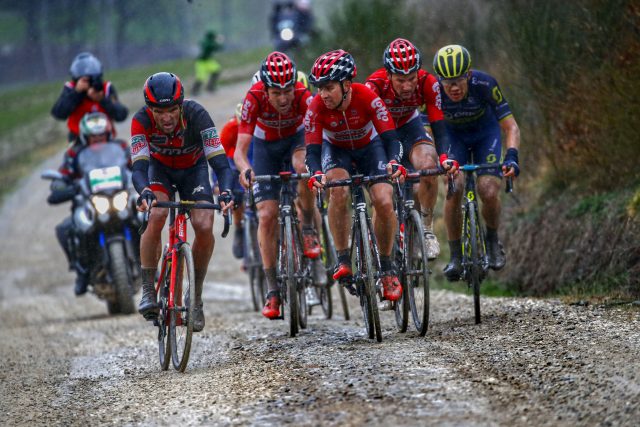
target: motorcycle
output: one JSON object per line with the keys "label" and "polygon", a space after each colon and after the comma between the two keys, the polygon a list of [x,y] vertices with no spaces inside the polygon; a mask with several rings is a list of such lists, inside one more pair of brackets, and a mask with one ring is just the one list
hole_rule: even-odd
{"label": "motorcycle", "polygon": [[[142,215],[135,209],[136,194],[131,185],[131,173],[128,167],[128,155],[118,143],[98,143],[82,149],[77,158],[78,169],[81,177],[74,182],[75,190],[71,218],[73,225],[68,244],[72,266],[77,271],[89,273],[89,289],[99,298],[105,300],[110,314],[131,314],[137,311],[132,297],[141,287],[141,276],[139,256],[139,235],[136,231],[141,223]],[[41,178],[50,180],[63,179],[61,172],[52,170],[42,172]]]}

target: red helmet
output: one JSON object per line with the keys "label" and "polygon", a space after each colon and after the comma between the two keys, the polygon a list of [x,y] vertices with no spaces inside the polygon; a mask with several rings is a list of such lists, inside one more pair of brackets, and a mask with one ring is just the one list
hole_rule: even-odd
{"label": "red helmet", "polygon": [[389,73],[407,75],[421,68],[422,62],[421,54],[418,48],[409,41],[401,38],[397,38],[391,42],[385,50],[383,56],[383,62],[385,67]]}
{"label": "red helmet", "polygon": [[335,81],[340,82],[353,79],[357,73],[356,65],[352,55],[341,49],[328,52],[317,58],[313,64],[309,78],[310,83],[317,86],[330,81]]}
{"label": "red helmet", "polygon": [[175,105],[182,105],[184,98],[184,89],[178,76],[167,72],[159,72],[149,77],[145,82],[143,90],[146,105],[150,107],[169,107]]}
{"label": "red helmet", "polygon": [[294,62],[285,54],[281,52],[275,51],[267,56],[261,65],[260,74],[260,78],[266,87],[273,87],[283,89],[295,84],[297,75],[296,66]]}

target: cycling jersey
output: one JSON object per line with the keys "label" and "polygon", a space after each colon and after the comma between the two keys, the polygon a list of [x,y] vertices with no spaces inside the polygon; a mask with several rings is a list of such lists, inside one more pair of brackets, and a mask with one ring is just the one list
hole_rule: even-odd
{"label": "cycling jersey", "polygon": [[[156,126],[152,113],[148,107],[141,108],[133,118],[131,126],[131,152],[134,169],[134,185],[139,194],[149,183],[147,172],[149,159],[153,158],[169,169],[186,169],[196,165],[201,158],[205,157],[218,176],[223,190],[231,188],[232,177],[228,162],[214,123],[207,111],[199,104],[192,100],[185,100],[182,106],[182,115],[178,125],[171,135],[167,135]],[[208,178],[204,184],[209,185]]]}
{"label": "cycling jersey", "polygon": [[458,102],[454,102],[449,99],[444,91],[442,91],[443,109],[447,127],[450,131],[467,133],[480,131],[488,125],[502,120],[512,114],[508,104],[501,91],[496,80],[484,72],[476,70],[471,70],[471,75],[468,81],[468,92],[466,97]]}
{"label": "cycling jersey", "polygon": [[233,159],[236,147],[239,126],[238,121],[235,116],[227,121],[223,127],[220,134],[220,140],[228,158]]}
{"label": "cycling jersey", "polygon": [[[115,89],[110,82],[103,82],[104,97],[102,101],[98,102],[92,100],[88,97],[86,92],[78,92],[75,90],[76,82],[71,81],[65,83],[62,93],[52,108],[51,113],[55,118],[62,120],[67,119],[67,125],[70,133],[69,138],[70,141],[76,138],[79,134],[79,124],[83,116],[88,113],[99,112],[105,113],[112,121],[121,121],[125,120],[128,114],[128,109],[122,104],[117,101],[117,94]],[[115,126],[112,126],[112,133],[115,137]]]}
{"label": "cycling jersey", "polygon": [[275,141],[292,136],[302,129],[303,119],[311,98],[311,94],[302,83],[296,82],[294,90],[294,100],[290,111],[286,114],[280,114],[269,102],[266,88],[263,82],[259,81],[252,86],[244,99],[238,132],[255,136],[268,142]]}
{"label": "cycling jersey", "polygon": [[437,79],[432,75],[421,69],[419,70],[417,75],[418,83],[416,89],[411,98],[407,100],[403,100],[398,97],[393,88],[391,82],[387,77],[387,69],[381,68],[370,75],[366,80],[365,85],[374,91],[384,101],[392,116],[397,128],[402,126],[411,120],[419,116],[419,109],[422,105],[426,105],[426,111],[430,122],[435,122],[444,118],[441,106],[441,99],[440,88]]}
{"label": "cycling jersey", "polygon": [[379,135],[383,138],[387,156],[387,160],[395,160],[400,162],[402,157],[402,148],[398,140],[393,121],[390,114],[383,101],[370,89],[363,84],[353,83],[351,87],[352,94],[350,104],[346,110],[328,109],[325,105],[320,96],[315,96],[308,109],[305,118],[305,141],[308,148],[307,153],[307,165],[310,171],[321,171],[320,150],[310,149],[314,146],[320,147],[324,139],[329,143],[345,149],[357,150],[366,146]]}

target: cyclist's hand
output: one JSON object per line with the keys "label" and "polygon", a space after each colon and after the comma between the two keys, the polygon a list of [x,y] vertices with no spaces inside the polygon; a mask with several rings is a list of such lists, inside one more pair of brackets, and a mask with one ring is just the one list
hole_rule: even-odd
{"label": "cyclist's hand", "polygon": [[520,171],[518,163],[518,150],[514,148],[509,148],[506,153],[502,167],[503,177],[516,177],[519,175]]}
{"label": "cyclist's hand", "polygon": [[233,208],[234,204],[233,199],[231,194],[231,190],[226,190],[221,193],[218,197],[219,202],[222,209],[222,213],[226,213],[229,210]]}
{"label": "cyclist's hand", "polygon": [[242,186],[246,189],[249,189],[253,180],[255,176],[254,171],[250,168],[246,168],[240,175],[240,182]]}
{"label": "cyclist's hand", "polygon": [[456,160],[448,158],[447,154],[443,153],[444,154],[441,154],[439,158],[440,164],[449,174],[457,174],[459,168],[459,164]]}
{"label": "cyclist's hand", "polygon": [[150,206],[152,206],[157,199],[153,191],[146,187],[142,192],[138,198],[136,203],[138,211],[143,212],[148,210]]}
{"label": "cyclist's hand", "polygon": [[404,182],[404,177],[406,176],[407,172],[406,168],[395,160],[392,160],[386,165],[387,173],[391,174],[392,179],[399,178],[401,182]]}
{"label": "cyclist's hand", "polygon": [[323,188],[326,181],[326,175],[320,171],[316,171],[309,179],[307,184],[310,190],[313,190],[314,188],[321,189]]}

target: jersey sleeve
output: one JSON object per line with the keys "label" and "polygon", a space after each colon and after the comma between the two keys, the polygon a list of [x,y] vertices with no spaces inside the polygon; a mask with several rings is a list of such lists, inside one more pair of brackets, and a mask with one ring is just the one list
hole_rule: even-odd
{"label": "jersey sleeve", "polygon": [[319,118],[320,105],[323,101],[317,96],[315,96],[308,107],[304,118],[305,138],[305,145],[321,145],[323,137],[323,128]]}
{"label": "jersey sleeve", "polygon": [[140,120],[140,115],[145,113],[138,112],[133,118],[131,124],[131,138],[130,142],[131,148],[131,158],[133,163],[140,160],[149,160],[150,156],[149,141],[148,143],[147,131]]}
{"label": "jersey sleeve", "polygon": [[216,127],[209,113],[202,107],[198,105],[194,112],[194,122],[198,131],[204,151],[206,157],[208,161],[217,156],[222,156],[226,157],[224,148],[223,147]]}
{"label": "jersey sleeve", "polygon": [[505,99],[497,82],[494,78],[488,75],[485,75],[488,82],[487,86],[483,87],[485,94],[485,99],[492,108],[498,121],[512,115],[512,113],[506,99]]}
{"label": "jersey sleeve", "polygon": [[246,96],[243,102],[242,107],[240,123],[239,124],[238,133],[248,134],[253,135],[257,121],[258,114],[259,110],[259,106],[257,98],[249,92]]}

